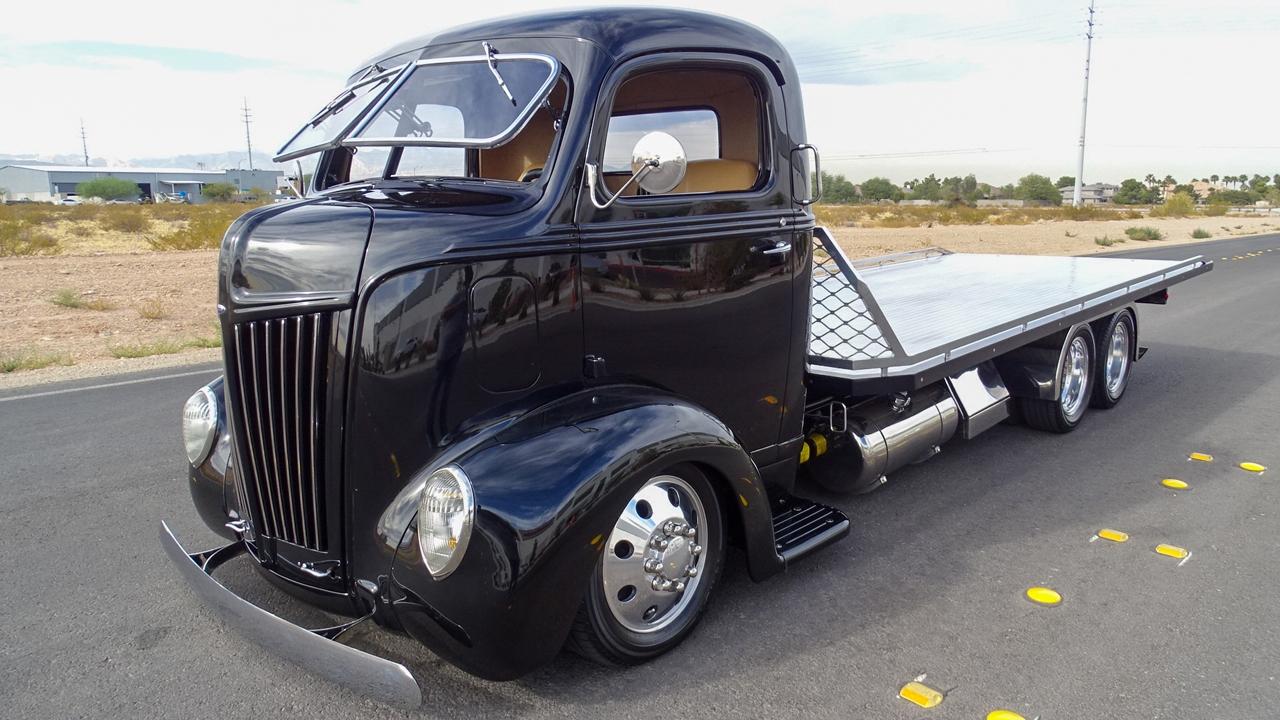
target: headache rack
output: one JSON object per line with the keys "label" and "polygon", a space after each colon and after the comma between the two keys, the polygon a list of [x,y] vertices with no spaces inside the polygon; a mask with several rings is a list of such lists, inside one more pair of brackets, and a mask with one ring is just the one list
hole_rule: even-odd
{"label": "headache rack", "polygon": [[958,254],[936,248],[850,262],[824,227],[814,228],[807,371],[811,374],[852,381],[866,393],[917,388],[1082,321],[1090,320],[1211,269],[1213,263],[1200,256],[1178,261],[1107,258]]}

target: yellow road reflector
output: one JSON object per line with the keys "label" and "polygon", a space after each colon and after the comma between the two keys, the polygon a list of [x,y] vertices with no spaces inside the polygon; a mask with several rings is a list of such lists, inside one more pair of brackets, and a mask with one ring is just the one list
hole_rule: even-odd
{"label": "yellow road reflector", "polygon": [[1097,536],[1104,539],[1115,542],[1120,543],[1126,542],[1129,538],[1128,534],[1124,532],[1111,529],[1102,529],[1097,532]]}
{"label": "yellow road reflector", "polygon": [[899,696],[923,708],[933,708],[943,701],[943,694],[915,680],[904,685],[899,692]]}
{"label": "yellow road reflector", "polygon": [[1263,473],[1267,468],[1260,464],[1246,461],[1239,464],[1239,467],[1247,471],[1255,473]]}
{"label": "yellow road reflector", "polygon": [[1033,602],[1046,606],[1056,606],[1060,604],[1062,600],[1062,596],[1057,592],[1049,588],[1040,586],[1030,587],[1026,592],[1026,597]]}
{"label": "yellow road reflector", "polygon": [[1024,716],[1013,711],[1004,709],[998,709],[992,711],[986,716],[986,720],[1025,720]]}
{"label": "yellow road reflector", "polygon": [[1184,490],[1189,488],[1189,485],[1185,482],[1181,480],[1173,478],[1165,478],[1160,481],[1163,486],[1171,489],[1180,490]]}
{"label": "yellow road reflector", "polygon": [[1189,454],[1189,460],[1205,462],[1212,462],[1214,456],[1204,453],[1194,452]]}
{"label": "yellow road reflector", "polygon": [[1156,546],[1155,551],[1160,554],[1178,559],[1183,559],[1189,556],[1190,552],[1184,548],[1167,544],[1160,544]]}

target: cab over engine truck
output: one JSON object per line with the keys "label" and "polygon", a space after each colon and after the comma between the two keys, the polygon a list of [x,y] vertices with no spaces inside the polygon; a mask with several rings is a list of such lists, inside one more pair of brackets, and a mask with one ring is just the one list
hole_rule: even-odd
{"label": "cab over engine truck", "polygon": [[[417,705],[421,690],[405,666],[337,642],[346,629],[364,620],[412,637],[466,671],[491,679],[512,679],[548,662],[567,645],[590,659],[622,665],[652,660],[686,638],[709,603],[731,542],[742,546],[752,579],[763,580],[847,534],[850,522],[840,510],[800,497],[806,482],[853,493],[876,489],[905,465],[930,457],[956,435],[969,440],[1012,415],[1034,428],[1060,433],[1121,400],[1141,351],[1134,302],[1164,303],[1168,286],[1212,269],[1211,262],[950,254],[940,249],[851,262],[813,218],[818,152],[807,143],[798,77],[786,50],[766,32],[727,18],[681,11],[636,9],[562,12],[479,23],[403,44],[372,59],[282,147],[277,160],[315,160],[303,198],[250,211],[230,227],[221,248],[218,310],[225,350],[225,375],[193,395],[182,412],[191,490],[199,516],[231,544],[191,554],[162,522],[160,541],[195,592],[243,633],[305,668],[393,704]],[[218,566],[240,556],[267,581],[308,603],[351,618],[333,627],[306,630],[239,598],[213,577]]]}

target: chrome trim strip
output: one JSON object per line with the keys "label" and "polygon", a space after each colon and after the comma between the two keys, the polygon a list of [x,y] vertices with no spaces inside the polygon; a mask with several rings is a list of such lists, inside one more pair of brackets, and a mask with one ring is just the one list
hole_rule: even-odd
{"label": "chrome trim strip", "polygon": [[323,678],[389,705],[409,709],[417,708],[422,702],[421,688],[404,665],[358,650],[291,623],[241,598],[222,585],[211,574],[219,565],[245,551],[242,541],[205,553],[189,554],[165,522],[161,520],[158,540],[189,586],[225,623],[265,649]]}
{"label": "chrome trim strip", "polygon": [[519,133],[533,116],[560,77],[561,69],[559,61],[551,56],[533,53],[518,53],[506,54],[498,53],[493,58],[499,61],[537,61],[546,64],[550,71],[546,80],[509,126],[503,132],[488,138],[451,138],[375,137],[365,138],[359,137],[381,112],[398,91],[412,76],[418,67],[447,64],[480,63],[488,64],[490,57],[486,55],[466,56],[418,60],[408,69],[399,75],[364,114],[357,125],[340,138],[338,144],[345,146],[417,146],[483,148],[499,146]]}
{"label": "chrome trim strip", "polygon": [[312,331],[310,377],[310,421],[307,426],[309,441],[310,471],[312,494],[313,517],[316,523],[317,548],[323,550],[327,544],[327,539],[322,531],[320,495],[322,488],[319,482],[320,475],[317,457],[317,440],[321,425],[318,413],[321,403],[321,390],[324,385],[320,362],[320,355],[323,339],[321,329],[324,325],[322,316],[318,314],[312,315]]}
{"label": "chrome trim strip", "polygon": [[[303,416],[302,392],[302,379],[303,369],[302,365],[303,333],[303,318],[299,317],[292,320],[294,324],[294,352],[295,356],[293,384],[294,390],[294,411],[295,423],[293,428],[294,454],[295,465],[297,469],[300,497],[304,494],[302,479],[304,474],[302,460],[303,442],[301,434],[302,430],[302,423],[296,420]],[[304,545],[311,547],[312,541],[313,518],[308,518],[306,510],[307,503],[303,500],[301,509],[304,521],[302,525]]]}
{"label": "chrome trim strip", "polygon": [[[271,490],[271,479],[266,454],[267,448],[264,435],[258,377],[257,336],[255,324],[251,323],[246,325],[249,338],[250,354],[250,369],[253,380],[253,405],[246,404],[242,411],[247,423],[251,410],[254,416],[253,423],[258,444],[258,455],[261,473],[255,466],[255,486],[259,494],[259,507],[270,512],[269,519],[266,519],[266,534],[275,537],[279,537],[280,527],[279,514],[276,508],[275,497]],[[262,507],[262,497],[267,499],[266,508]],[[248,441],[253,442],[254,438],[250,437]],[[243,374],[240,381],[244,382]],[[268,517],[265,511],[264,519]]]}

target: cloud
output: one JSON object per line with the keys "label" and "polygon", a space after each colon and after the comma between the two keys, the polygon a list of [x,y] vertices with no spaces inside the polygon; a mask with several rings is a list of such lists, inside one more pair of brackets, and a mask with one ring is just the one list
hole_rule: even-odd
{"label": "cloud", "polygon": [[[314,0],[301,13],[293,3],[227,3],[214,13],[70,0],[54,3],[27,3],[8,8],[0,34],[0,82],[16,112],[0,113],[0,152],[79,153],[79,118],[86,120],[91,155],[117,159],[225,151],[245,145],[239,105],[248,97],[255,148],[272,151],[338,89],[357,63],[403,40],[474,20],[566,4],[507,0],[478,4],[428,5],[415,0],[382,0],[376,4]],[[1079,126],[1083,55],[1083,7],[1050,0],[903,0],[890,5],[831,1],[784,5],[749,0],[692,0],[683,4],[741,18],[770,31],[787,45],[801,73],[810,141],[820,146],[829,168],[858,179],[883,174],[898,180],[935,173],[977,172],[985,181],[1007,181],[1027,172],[1074,174]],[[1240,0],[1102,0],[1100,7],[1088,130],[1087,178],[1115,179],[1152,172],[1180,176],[1280,170],[1273,125],[1280,101],[1269,89],[1280,6]]]}

